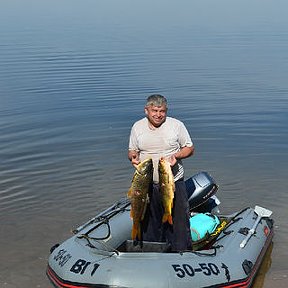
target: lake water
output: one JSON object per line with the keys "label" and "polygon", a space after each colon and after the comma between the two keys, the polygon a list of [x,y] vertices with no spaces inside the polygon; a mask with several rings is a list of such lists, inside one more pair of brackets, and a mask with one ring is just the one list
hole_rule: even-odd
{"label": "lake water", "polygon": [[196,148],[195,155],[184,161],[187,177],[201,171],[208,171],[219,185],[222,213],[230,213],[248,206],[260,205],[273,211],[275,234],[273,244],[264,262],[254,287],[288,287],[287,247],[287,197],[288,87],[288,19],[286,14],[288,6],[284,1],[208,1],[151,1],[91,1],[61,1],[3,0],[0,4],[0,222],[0,287],[9,288],[51,287],[45,275],[50,246],[71,236],[71,230],[97,214],[120,198],[125,196],[130,183],[133,170],[127,158],[128,137],[132,123],[144,116],[143,109],[147,95],[158,92],[169,99],[169,115],[181,119],[190,132]]}

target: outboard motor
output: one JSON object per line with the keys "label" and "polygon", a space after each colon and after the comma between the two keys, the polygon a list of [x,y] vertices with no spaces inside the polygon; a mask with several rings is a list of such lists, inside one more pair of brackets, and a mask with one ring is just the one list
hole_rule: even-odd
{"label": "outboard motor", "polygon": [[218,189],[218,186],[212,177],[206,172],[200,172],[185,181],[188,198],[190,209],[190,211],[197,212],[210,212],[217,207],[220,203],[219,199],[215,195]]}

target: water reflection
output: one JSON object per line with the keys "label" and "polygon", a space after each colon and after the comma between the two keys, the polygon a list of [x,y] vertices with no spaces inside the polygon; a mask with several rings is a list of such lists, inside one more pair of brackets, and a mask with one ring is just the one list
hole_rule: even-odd
{"label": "water reflection", "polygon": [[274,242],[272,241],[268,248],[264,257],[263,260],[253,284],[253,288],[262,288],[264,284],[265,280],[266,274],[269,270],[271,266],[272,262],[272,257],[271,259]]}

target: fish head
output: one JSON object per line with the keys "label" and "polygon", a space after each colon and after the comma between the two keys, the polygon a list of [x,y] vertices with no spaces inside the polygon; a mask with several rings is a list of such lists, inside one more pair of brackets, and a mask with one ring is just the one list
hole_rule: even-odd
{"label": "fish head", "polygon": [[164,174],[167,173],[167,169],[171,168],[170,167],[170,163],[163,157],[159,159],[158,170],[160,174]]}
{"label": "fish head", "polygon": [[152,158],[148,158],[138,164],[137,167],[137,172],[142,175],[149,173],[152,173],[153,169],[153,163]]}

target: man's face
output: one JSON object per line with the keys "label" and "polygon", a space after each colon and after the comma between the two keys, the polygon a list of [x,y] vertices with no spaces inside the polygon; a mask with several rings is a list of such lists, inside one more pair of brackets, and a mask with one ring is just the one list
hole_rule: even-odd
{"label": "man's face", "polygon": [[146,106],[145,109],[145,113],[150,123],[155,127],[159,127],[165,122],[167,113],[167,109],[166,105],[158,106],[150,105],[152,106]]}

